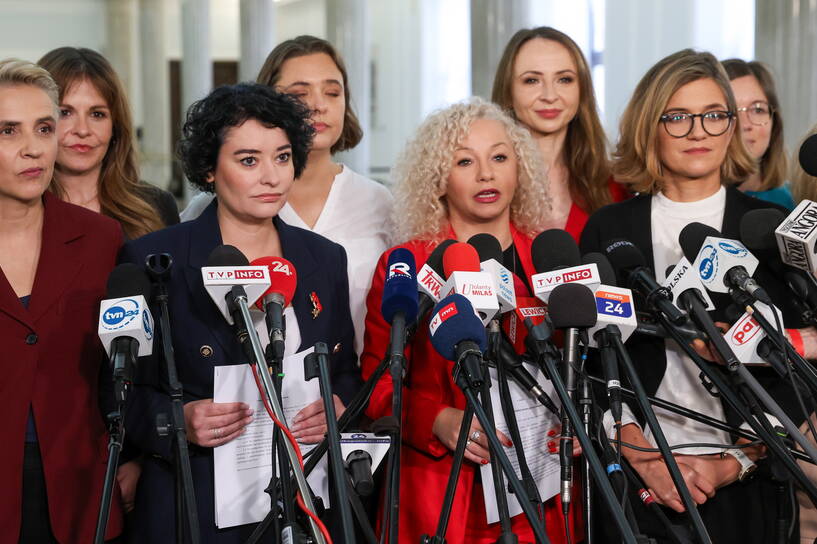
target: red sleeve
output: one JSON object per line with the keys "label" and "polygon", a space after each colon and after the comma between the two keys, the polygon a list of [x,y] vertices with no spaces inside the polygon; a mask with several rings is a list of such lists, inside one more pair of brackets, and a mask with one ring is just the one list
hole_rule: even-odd
{"label": "red sleeve", "polygon": [[632,193],[627,186],[614,180],[612,176],[608,180],[608,186],[611,197],[614,203],[620,202],[628,199],[632,196]]}
{"label": "red sleeve", "polygon": [[[449,365],[433,352],[423,320],[412,342],[406,348],[407,371],[403,391],[403,438],[407,444],[435,456],[443,456],[448,450],[436,437],[432,431],[434,421],[441,410],[452,404],[450,397],[450,379],[446,373]],[[368,379],[374,372],[386,353],[389,344],[390,326],[383,318],[380,308],[385,278],[385,269],[390,249],[379,260],[367,299],[367,313],[365,323],[364,345],[361,357],[361,367],[363,378]],[[375,387],[366,412],[369,417],[376,419],[393,414],[391,409],[393,385],[390,373],[386,371]],[[415,256],[418,268],[425,262],[426,255],[420,255],[410,247]]]}

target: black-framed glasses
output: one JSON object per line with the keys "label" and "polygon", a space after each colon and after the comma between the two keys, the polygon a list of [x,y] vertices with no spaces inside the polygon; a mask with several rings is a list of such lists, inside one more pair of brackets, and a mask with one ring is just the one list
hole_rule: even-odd
{"label": "black-framed glasses", "polygon": [[774,110],[768,103],[759,101],[748,106],[736,109],[738,113],[744,112],[750,123],[759,126],[763,126],[769,123],[771,120]]}
{"label": "black-framed glasses", "polygon": [[720,136],[728,130],[732,122],[735,113],[728,111],[715,110],[697,114],[693,114],[684,112],[676,112],[663,114],[659,119],[662,124],[669,135],[676,138],[686,137],[693,129],[695,117],[701,118],[701,124],[704,131],[711,136]]}

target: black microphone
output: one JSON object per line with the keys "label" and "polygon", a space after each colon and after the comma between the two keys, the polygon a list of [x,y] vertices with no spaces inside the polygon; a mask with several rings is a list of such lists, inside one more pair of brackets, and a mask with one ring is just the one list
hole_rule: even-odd
{"label": "black microphone", "polygon": [[351,475],[354,489],[362,497],[368,497],[374,489],[372,469],[372,457],[366,450],[354,450],[346,457],[345,461]]}
{"label": "black microphone", "polygon": [[[715,283],[718,276],[722,275],[723,284],[727,287],[741,291],[755,299],[768,305],[772,305],[771,299],[764,289],[758,285],[748,272],[745,267],[734,260],[736,252],[741,250],[732,245],[727,246],[722,242],[711,247],[712,259],[717,261],[711,274]],[[686,258],[694,265],[699,253],[704,249],[704,244],[707,237],[722,238],[721,232],[705,224],[694,222],[684,226],[679,236],[679,243]],[[719,271],[720,267],[727,268],[724,272]]]}
{"label": "black microphone", "polygon": [[524,366],[522,356],[518,355],[508,340],[503,336],[500,341],[499,345],[498,356],[500,360],[497,364],[502,364],[517,384],[527,391],[543,405],[554,414],[559,414],[559,409],[557,406],[536,380]]}
{"label": "black microphone", "polygon": [[[633,334],[638,334],[651,337],[667,339],[675,337],[670,333],[649,314],[645,312],[636,311],[638,323],[636,328]],[[708,336],[705,332],[701,331],[692,324],[686,322],[680,325],[674,325],[674,329],[688,342],[697,339],[708,342]]]}
{"label": "black microphone", "polygon": [[645,298],[647,303],[665,315],[669,321],[675,324],[682,324],[686,318],[685,314],[672,303],[672,295],[668,289],[657,284],[652,273],[646,264],[644,256],[638,248],[628,240],[622,239],[611,239],[604,244],[604,252],[616,273],[620,285],[628,285],[632,289],[640,292]]}
{"label": "black microphone", "polygon": [[[558,285],[550,295],[548,310],[552,324],[555,328],[564,330],[565,343],[564,352],[564,374],[565,386],[572,399],[574,397],[577,387],[576,369],[579,363],[579,340],[580,332],[595,325],[597,320],[597,312],[595,298],[591,290],[584,285],[573,283]],[[561,495],[563,512],[567,513],[571,502],[573,431],[567,411],[562,407],[562,438],[560,442]]]}
{"label": "black microphone", "polygon": [[576,266],[581,263],[580,251],[575,241],[571,235],[562,229],[550,229],[542,232],[534,238],[531,248],[531,255],[533,266],[537,273],[546,272]]}
{"label": "black microphone", "polygon": [[817,177],[817,134],[813,134],[805,139],[800,148],[798,157],[800,165],[805,172],[811,176]]}

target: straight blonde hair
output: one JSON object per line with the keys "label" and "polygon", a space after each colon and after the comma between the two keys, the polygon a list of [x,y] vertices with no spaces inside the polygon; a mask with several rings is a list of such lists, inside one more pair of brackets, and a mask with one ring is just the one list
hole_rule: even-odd
{"label": "straight blonde hair", "polygon": [[[661,124],[659,120],[672,96],[684,85],[702,79],[711,79],[722,89],[728,110],[735,115],[737,109],[735,99],[727,76],[720,62],[710,53],[685,49],[662,59],[647,71],[637,86],[623,114],[620,124],[620,137],[613,158],[613,173],[617,181],[628,184],[637,192],[655,193],[661,190],[664,182],[663,167],[657,150],[658,132]],[[721,183],[728,184],[742,181],[756,171],[755,161],[750,156],[740,136],[732,132],[725,159],[720,168]]]}
{"label": "straight blonde hair", "polygon": [[0,60],[0,86],[4,86],[27,85],[37,87],[46,93],[54,104],[56,110],[59,102],[59,87],[48,71],[34,63],[15,58]]}

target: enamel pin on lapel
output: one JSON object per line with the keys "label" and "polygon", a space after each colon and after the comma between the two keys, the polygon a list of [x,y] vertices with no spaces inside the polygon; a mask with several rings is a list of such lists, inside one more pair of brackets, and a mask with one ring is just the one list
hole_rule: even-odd
{"label": "enamel pin on lapel", "polygon": [[317,318],[317,317],[323,309],[317,294],[315,291],[310,293],[309,297],[312,304],[312,310],[311,312],[313,320]]}

